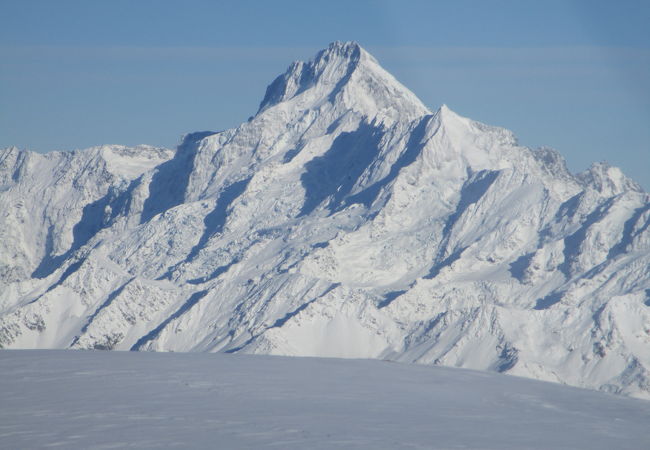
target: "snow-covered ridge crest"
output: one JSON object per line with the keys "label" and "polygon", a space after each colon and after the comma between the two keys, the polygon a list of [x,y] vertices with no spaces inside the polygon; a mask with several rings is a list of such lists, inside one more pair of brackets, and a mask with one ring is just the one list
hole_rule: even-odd
{"label": "snow-covered ridge crest", "polygon": [[27,279],[31,276],[38,278],[54,269],[102,228],[101,224],[114,214],[105,198],[120,197],[118,193],[135,185],[140,177],[172,158],[175,152],[167,149],[143,145],[132,147],[117,145],[104,145],[87,149],[68,152],[57,151],[44,154],[12,147],[0,151],[0,209],[5,212],[0,218],[0,291],[3,283]]}
{"label": "snow-covered ridge crest", "polygon": [[176,151],[111,148],[43,155],[8,149],[0,154],[0,346],[11,348],[85,348],[131,350],[202,351],[377,358],[491,370],[650,398],[650,196],[617,169],[598,165],[583,175],[571,175],[558,151],[522,147],[510,131],[463,118],[444,105],[433,113],[355,43],[333,43],[308,63],[295,63],[271,85],[257,115],[230,131],[189,133]]}

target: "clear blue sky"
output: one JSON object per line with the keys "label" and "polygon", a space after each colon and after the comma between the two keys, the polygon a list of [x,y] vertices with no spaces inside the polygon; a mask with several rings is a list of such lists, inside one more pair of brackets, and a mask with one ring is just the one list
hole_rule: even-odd
{"label": "clear blue sky", "polygon": [[649,190],[650,186],[650,1],[399,1],[146,1],[68,1],[0,0],[0,147],[14,145],[40,151],[81,148],[106,143],[175,146],[183,133],[199,130],[220,130],[237,125],[255,112],[267,85],[295,59],[307,59],[333,40],[356,40],[376,56],[381,63],[434,110],[444,102],[461,115],[513,130],[523,145],[555,147],[566,157],[573,172],[583,170],[593,161],[606,161],[619,167]]}

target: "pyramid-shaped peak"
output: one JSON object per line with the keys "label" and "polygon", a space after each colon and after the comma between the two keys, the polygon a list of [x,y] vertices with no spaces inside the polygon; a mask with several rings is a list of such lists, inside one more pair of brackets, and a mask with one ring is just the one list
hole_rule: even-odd
{"label": "pyramid-shaped peak", "polygon": [[446,104],[442,104],[438,109],[435,114],[441,117],[461,118],[462,117],[449,108]]}
{"label": "pyramid-shaped peak", "polygon": [[308,109],[328,102],[332,103],[343,102],[345,108],[357,111],[368,116],[375,116],[382,111],[392,110],[392,115],[410,119],[431,113],[417,97],[380,66],[374,57],[354,41],[345,42],[335,41],[326,48],[318,52],[310,62],[299,61],[292,63],[286,72],[275,79],[268,87],[264,98],[260,105],[258,114],[276,105],[301,97],[299,108]]}
{"label": "pyramid-shaped peak", "polygon": [[328,47],[318,52],[314,59],[315,65],[338,64],[348,64],[357,65],[364,62],[368,62],[378,64],[376,59],[371,54],[355,41],[349,41],[345,42],[335,41],[328,45]]}

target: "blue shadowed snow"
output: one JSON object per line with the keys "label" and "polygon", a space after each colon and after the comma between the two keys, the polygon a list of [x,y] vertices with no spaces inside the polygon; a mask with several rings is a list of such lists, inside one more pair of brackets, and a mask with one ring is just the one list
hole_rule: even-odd
{"label": "blue shadowed snow", "polygon": [[331,197],[330,204],[330,210],[334,211],[349,193],[360,176],[376,158],[378,153],[378,145],[382,135],[379,128],[364,122],[355,131],[343,133],[335,139],[330,148],[323,156],[317,157],[305,164],[306,170],[301,177],[301,181],[305,190],[305,200],[299,216],[308,215],[327,199]]}
{"label": "blue shadowed snow", "polygon": [[146,343],[156,338],[161,331],[173,320],[177,318],[190,309],[203,298],[207,295],[209,291],[205,290],[193,293],[188,299],[180,308],[161,323],[157,327],[141,338],[133,345],[131,349],[132,351],[141,350]]}
{"label": "blue shadowed snow", "polygon": [[650,449],[650,402],[504,375],[451,368],[399,364],[381,361],[210,354],[70,351],[4,351],[0,353],[0,448],[42,448],[48,446],[70,449],[130,448],[257,449],[409,449],[456,448],[489,449]]}
{"label": "blue shadowed snow", "polygon": [[543,310],[549,308],[555,304],[560,302],[565,292],[554,292],[542,298],[537,300],[534,309],[539,310]]}

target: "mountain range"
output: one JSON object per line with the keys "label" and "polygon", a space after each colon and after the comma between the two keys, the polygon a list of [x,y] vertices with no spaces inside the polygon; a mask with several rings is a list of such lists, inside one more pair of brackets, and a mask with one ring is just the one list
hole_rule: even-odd
{"label": "mountain range", "polygon": [[581,174],[572,175],[557,150],[521,146],[510,131],[464,118],[444,105],[432,112],[356,42],[334,42],[308,62],[296,62],[270,84],[256,114],[235,129],[189,133],[175,150],[151,147],[102,146],[80,151],[41,154],[14,148],[0,150],[0,348],[48,348],[245,353],[382,359],[489,370],[650,399],[650,195],[617,168],[598,162]]}

